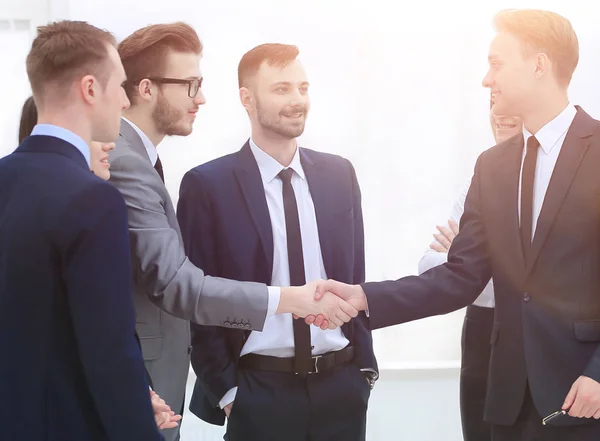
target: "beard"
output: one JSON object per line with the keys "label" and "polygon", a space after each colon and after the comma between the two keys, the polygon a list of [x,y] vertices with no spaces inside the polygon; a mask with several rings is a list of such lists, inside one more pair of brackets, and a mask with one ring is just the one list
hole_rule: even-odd
{"label": "beard", "polygon": [[167,136],[186,136],[190,134],[191,130],[181,124],[181,122],[185,115],[170,104],[160,91],[159,92],[156,106],[152,114],[152,119],[157,130]]}
{"label": "beard", "polygon": [[[256,106],[258,121],[262,128],[267,130],[285,139],[293,139],[299,137],[304,132],[306,117],[308,110],[307,106],[289,106],[284,108],[276,115],[263,108],[258,99],[256,99]],[[302,114],[297,121],[289,120],[289,117],[298,113]]]}

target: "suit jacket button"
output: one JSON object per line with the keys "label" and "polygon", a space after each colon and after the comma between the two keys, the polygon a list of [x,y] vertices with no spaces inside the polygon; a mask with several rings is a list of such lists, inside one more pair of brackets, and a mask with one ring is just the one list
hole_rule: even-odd
{"label": "suit jacket button", "polygon": [[251,328],[250,324],[246,324],[243,326],[247,329],[250,329]]}
{"label": "suit jacket button", "polygon": [[526,292],[523,296],[523,301],[527,303],[527,302],[531,301],[529,300],[531,299],[529,294],[527,293]]}
{"label": "suit jacket button", "polygon": [[231,324],[229,321],[225,321],[224,324],[224,326],[228,327],[232,325]]}

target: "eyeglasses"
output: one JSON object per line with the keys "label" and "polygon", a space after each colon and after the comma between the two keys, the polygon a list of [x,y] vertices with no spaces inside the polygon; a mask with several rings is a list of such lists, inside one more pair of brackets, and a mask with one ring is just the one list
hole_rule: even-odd
{"label": "eyeglasses", "polygon": [[[178,79],[170,78],[152,77],[148,77],[147,79],[154,82],[164,84],[188,84],[188,97],[192,98],[196,97],[202,85],[203,78],[195,79]],[[143,80],[138,80],[132,83],[135,85],[139,84]]]}

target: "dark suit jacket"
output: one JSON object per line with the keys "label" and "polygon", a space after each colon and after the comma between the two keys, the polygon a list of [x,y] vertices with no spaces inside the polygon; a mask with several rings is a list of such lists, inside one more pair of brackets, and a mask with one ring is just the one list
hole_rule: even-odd
{"label": "dark suit jacket", "polygon": [[152,412],[141,353],[134,336],[135,323],[131,291],[131,276],[126,209],[122,198],[115,188],[92,174],[84,158],[75,147],[55,137],[33,136],[24,140],[14,153],[0,160],[0,354],[0,431],[2,440],[52,441],[161,440]]}
{"label": "dark suit jacket", "polygon": [[[239,280],[263,282],[270,285],[273,265],[273,237],[267,203],[259,169],[248,142],[240,151],[199,166],[187,172],[181,183],[178,216],[188,256],[193,263],[205,269],[207,274]],[[353,167],[350,162],[340,157],[301,148],[300,156],[314,203],[324,264],[328,277],[352,283],[363,283],[365,276],[364,251],[364,235],[360,191]],[[217,405],[228,390],[237,385],[237,364],[241,350],[249,332],[239,323],[239,329],[224,329],[192,325],[192,365],[198,377],[189,410],[206,421],[215,424],[224,424],[225,414]],[[378,369],[373,351],[371,333],[367,328],[365,315],[343,326],[343,332],[355,349],[355,363],[361,368]],[[240,318],[231,315],[232,323]]]}
{"label": "dark suit jacket", "polygon": [[[496,302],[495,319],[491,340],[492,350],[485,417],[491,423],[509,425],[514,423],[519,413],[528,381],[537,410],[543,416],[560,409],[574,381],[583,374],[600,382],[600,172],[600,124],[578,107],[577,114],[567,134],[549,184],[534,236],[530,261],[524,261],[520,239],[517,205],[519,179],[523,148],[523,136],[518,135],[483,153],[478,159],[473,180],[467,196],[459,233],[451,246],[448,263],[430,270],[419,277],[409,277],[395,281],[365,284],[372,329],[378,328],[455,310],[472,303],[493,275]],[[585,424],[586,419],[562,418],[562,425]]]}

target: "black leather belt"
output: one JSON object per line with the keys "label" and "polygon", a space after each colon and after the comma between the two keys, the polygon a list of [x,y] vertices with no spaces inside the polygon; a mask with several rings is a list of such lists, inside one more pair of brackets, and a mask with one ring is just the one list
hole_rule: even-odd
{"label": "black leather belt", "polygon": [[241,369],[282,372],[298,374],[313,374],[328,370],[345,363],[352,361],[354,357],[354,349],[351,345],[341,350],[311,357],[311,370],[306,373],[296,372],[294,366],[294,358],[284,358],[254,354],[247,354],[240,358],[238,367]]}

